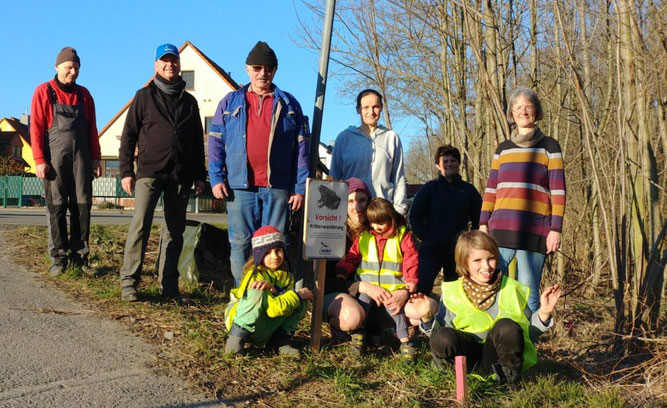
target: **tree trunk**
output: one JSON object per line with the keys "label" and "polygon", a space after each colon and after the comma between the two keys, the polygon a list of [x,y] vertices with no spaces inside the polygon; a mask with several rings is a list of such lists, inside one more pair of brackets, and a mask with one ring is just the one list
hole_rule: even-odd
{"label": "tree trunk", "polygon": [[537,74],[538,67],[537,34],[537,19],[536,0],[530,0],[530,69],[530,73],[531,85],[533,89],[536,89],[538,85],[538,72]]}

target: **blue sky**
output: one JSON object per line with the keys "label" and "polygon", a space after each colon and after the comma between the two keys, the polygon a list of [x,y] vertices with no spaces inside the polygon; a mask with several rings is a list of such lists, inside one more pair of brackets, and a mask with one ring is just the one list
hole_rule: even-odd
{"label": "blue sky", "polygon": [[[312,118],[319,52],[301,48],[295,42],[299,28],[297,13],[304,21],[314,21],[312,16],[299,0],[267,0],[239,1],[222,0],[160,1],[73,1],[69,2],[39,1],[4,1],[0,2],[5,19],[0,26],[0,36],[3,40],[3,62],[0,66],[0,77],[4,79],[0,91],[0,117],[19,117],[29,106],[35,86],[54,77],[55,56],[63,46],[73,46],[78,50],[82,63],[78,83],[88,88],[95,99],[97,111],[97,125],[100,130],[153,74],[153,59],[156,46],[166,42],[181,46],[187,39],[228,72],[238,83],[248,83],[243,63],[249,51],[259,39],[267,42],[276,52],[280,64],[274,83],[283,89],[294,94],[301,104],[305,114]],[[327,143],[348,125],[360,123],[354,108],[355,89],[343,96],[334,76],[327,86],[321,141]],[[407,137],[400,126],[396,129],[407,145]]]}

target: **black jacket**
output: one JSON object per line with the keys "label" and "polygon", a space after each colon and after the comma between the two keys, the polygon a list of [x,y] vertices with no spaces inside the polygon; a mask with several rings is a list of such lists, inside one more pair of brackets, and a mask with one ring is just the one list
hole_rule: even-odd
{"label": "black jacket", "polygon": [[[192,183],[193,180],[205,181],[207,176],[204,160],[203,131],[197,101],[192,95],[184,91],[177,100],[174,118],[170,116],[165,96],[152,81],[148,86],[137,91],[128,111],[123,130],[119,152],[121,178],[131,176],[137,179],[148,177],[159,178],[186,184]],[[134,169],[134,158],[135,146],[138,146],[137,169]]]}
{"label": "black jacket", "polygon": [[437,179],[427,182],[417,193],[411,206],[409,214],[409,223],[414,235],[418,237],[422,243],[420,249],[430,248],[443,250],[454,248],[459,232],[468,230],[469,221],[472,229],[478,229],[482,198],[474,186],[462,180],[459,174],[451,183],[443,176],[439,175]]}

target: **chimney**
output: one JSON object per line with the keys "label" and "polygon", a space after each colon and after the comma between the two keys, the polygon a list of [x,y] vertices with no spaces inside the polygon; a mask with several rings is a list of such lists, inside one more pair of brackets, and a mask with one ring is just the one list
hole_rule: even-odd
{"label": "chimney", "polygon": [[21,115],[20,119],[20,123],[26,125],[29,129],[30,125],[30,116],[28,113],[28,109],[26,109],[24,113]]}

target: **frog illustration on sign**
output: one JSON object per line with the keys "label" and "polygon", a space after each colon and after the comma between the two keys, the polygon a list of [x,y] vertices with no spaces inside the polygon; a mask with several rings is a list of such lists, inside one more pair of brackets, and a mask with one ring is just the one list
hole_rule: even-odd
{"label": "frog illustration on sign", "polygon": [[337,210],[340,204],[341,199],[335,192],[335,191],[321,184],[318,188],[319,194],[320,192],[320,197],[318,201],[318,208],[326,207],[331,210]]}

